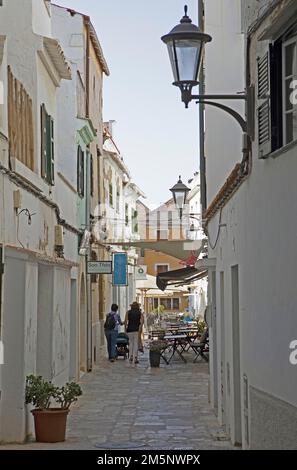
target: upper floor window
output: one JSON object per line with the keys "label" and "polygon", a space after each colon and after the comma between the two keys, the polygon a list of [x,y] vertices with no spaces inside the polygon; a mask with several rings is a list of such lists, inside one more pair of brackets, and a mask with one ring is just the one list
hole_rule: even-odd
{"label": "upper floor window", "polygon": [[109,204],[112,208],[114,203],[113,196],[113,184],[111,183],[109,183]]}
{"label": "upper floor window", "polygon": [[297,35],[295,37],[283,43],[283,78],[282,82],[283,86],[283,128],[284,144],[287,144],[297,139],[297,102],[295,97],[295,100],[293,90],[297,88]]}
{"label": "upper floor window", "polygon": [[119,178],[117,182],[116,193],[116,209],[119,214],[120,211],[120,200],[121,194],[120,183]]}
{"label": "upper floor window", "polygon": [[127,204],[125,204],[125,225],[128,226],[129,224],[129,205]]}
{"label": "upper floor window", "polygon": [[138,222],[138,212],[136,209],[132,211],[132,219],[133,231],[134,233],[138,233],[139,229]]}
{"label": "upper floor window", "polygon": [[34,128],[34,122],[32,98],[29,95],[21,82],[14,77],[10,67],[8,67],[8,107],[9,111],[8,115],[9,149],[10,157],[15,158],[34,172],[35,167],[34,154],[35,147]]}
{"label": "upper floor window", "polygon": [[47,112],[44,104],[42,104],[41,109],[41,174],[42,178],[46,180],[49,185],[54,185],[54,147],[54,120]]}
{"label": "upper floor window", "polygon": [[84,153],[81,148],[82,147],[78,146],[77,155],[77,190],[80,197],[84,197],[85,191],[85,168]]}
{"label": "upper floor window", "polygon": [[162,273],[170,271],[169,270],[169,265],[167,264],[157,264],[156,267],[156,274],[158,275]]}
{"label": "upper floor window", "polygon": [[157,236],[157,240],[168,240],[168,230],[164,229],[157,229],[156,236]]}
{"label": "upper floor window", "polygon": [[294,26],[272,44],[268,45],[265,54],[258,58],[258,72],[257,76],[258,100],[258,131],[259,153],[260,158],[264,158],[274,151],[296,140],[297,140],[297,28]]}

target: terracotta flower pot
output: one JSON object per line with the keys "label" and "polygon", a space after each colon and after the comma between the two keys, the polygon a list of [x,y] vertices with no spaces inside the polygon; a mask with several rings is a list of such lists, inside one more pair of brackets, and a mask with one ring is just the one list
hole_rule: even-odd
{"label": "terracotta flower pot", "polygon": [[69,409],[53,408],[44,410],[40,410],[36,409],[31,411],[34,417],[36,441],[50,443],[61,442],[65,441],[67,416],[69,412]]}

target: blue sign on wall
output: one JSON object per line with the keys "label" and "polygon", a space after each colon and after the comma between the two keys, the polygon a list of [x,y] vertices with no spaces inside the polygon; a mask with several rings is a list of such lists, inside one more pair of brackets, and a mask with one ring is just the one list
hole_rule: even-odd
{"label": "blue sign on wall", "polygon": [[127,286],[128,284],[128,268],[127,270],[128,264],[127,253],[115,253],[113,256],[113,285],[118,286]]}

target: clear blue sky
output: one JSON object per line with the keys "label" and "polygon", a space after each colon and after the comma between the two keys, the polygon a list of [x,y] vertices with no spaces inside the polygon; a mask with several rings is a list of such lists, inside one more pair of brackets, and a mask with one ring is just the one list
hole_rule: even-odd
{"label": "clear blue sky", "polygon": [[150,203],[157,204],[170,197],[169,188],[176,183],[179,173],[185,182],[199,169],[198,134],[198,109],[195,103],[190,103],[190,108],[186,110],[180,100],[180,91],[171,84],[173,80],[166,47],[159,38],[170,31],[179,21],[183,13],[184,4],[188,3],[191,18],[197,25],[198,8],[196,0],[54,0],[53,3],[72,8],[90,16],[95,27],[112,75],[104,80],[104,120],[115,119],[115,138],[126,162],[130,169],[134,180],[146,194]]}

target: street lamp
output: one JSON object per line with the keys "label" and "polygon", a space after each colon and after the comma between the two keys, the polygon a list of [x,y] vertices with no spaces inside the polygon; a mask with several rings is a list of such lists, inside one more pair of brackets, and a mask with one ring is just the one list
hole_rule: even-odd
{"label": "street lamp", "polygon": [[174,78],[174,85],[179,87],[182,93],[182,99],[187,108],[191,98],[191,92],[193,87],[199,84],[198,78],[203,55],[204,44],[212,40],[211,36],[202,32],[196,25],[192,24],[192,21],[187,14],[188,7],[184,6],[185,14],[182,18],[179,24],[172,29],[169,34],[162,36],[162,40],[167,46],[172,69]]}
{"label": "street lamp", "polygon": [[190,192],[190,188],[189,188],[184,184],[183,183],[181,179],[181,176],[179,176],[179,180],[178,181],[170,190],[172,192],[175,205],[179,212],[180,216],[182,219],[182,215],[183,209],[186,203],[188,193]]}
{"label": "street lamp", "polygon": [[[211,36],[201,31],[198,26],[194,25],[187,14],[188,7],[185,5],[185,14],[178,25],[173,28],[169,34],[162,36],[162,40],[167,46],[172,69],[174,77],[174,85],[180,88],[183,101],[187,109],[190,101],[195,100],[200,103],[211,105],[221,109],[234,117],[241,127],[244,133],[248,133],[247,120],[242,117],[237,111],[223,104],[208,100],[243,100],[247,101],[249,93],[253,94],[253,90],[249,88],[246,92],[235,94],[227,94],[207,95],[203,94],[195,95],[192,94],[192,88],[199,84],[198,77],[203,57],[204,45],[212,40]],[[253,115],[252,110],[248,109],[252,117]]]}

